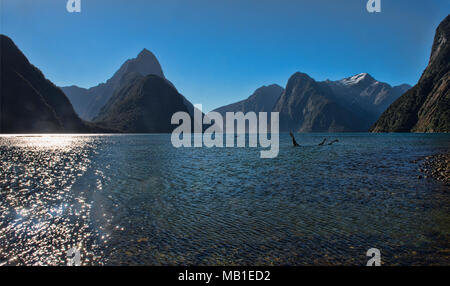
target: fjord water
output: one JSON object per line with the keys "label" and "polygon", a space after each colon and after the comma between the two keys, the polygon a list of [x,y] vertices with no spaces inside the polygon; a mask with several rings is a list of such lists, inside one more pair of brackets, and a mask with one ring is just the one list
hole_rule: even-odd
{"label": "fjord water", "polygon": [[[450,261],[450,195],[448,186],[431,179],[418,179],[420,166],[414,160],[449,150],[450,136],[441,134],[297,134],[297,140],[303,147],[293,148],[289,134],[280,134],[280,155],[274,159],[260,159],[260,148],[172,148],[169,134],[155,135],[106,135],[0,136],[0,265],[63,265],[67,263],[67,250],[73,247],[81,248],[82,264],[95,265],[366,265],[366,251],[371,248],[379,248],[384,265],[448,265]],[[332,146],[316,146],[324,138],[341,140]]]}

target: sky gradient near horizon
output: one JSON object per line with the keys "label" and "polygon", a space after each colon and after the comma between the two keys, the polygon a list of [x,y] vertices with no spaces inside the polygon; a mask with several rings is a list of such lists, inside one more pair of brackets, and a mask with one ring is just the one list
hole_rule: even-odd
{"label": "sky gradient near horizon", "polygon": [[436,27],[450,13],[450,1],[440,0],[381,0],[383,12],[370,14],[366,10],[367,0],[199,0],[137,0],[133,1],[115,0],[81,0],[82,13],[67,13],[65,0],[0,0],[0,32],[10,37],[34,65],[41,69],[47,78],[59,86],[74,85],[89,87],[107,81],[126,59],[134,57],[145,47],[156,55],[167,78],[194,104],[201,103],[206,111],[246,98],[258,87],[275,83],[284,87],[292,74],[297,71],[305,72],[317,80],[336,80],[359,73],[367,72],[378,80],[394,85],[405,83],[414,85],[427,65]]}

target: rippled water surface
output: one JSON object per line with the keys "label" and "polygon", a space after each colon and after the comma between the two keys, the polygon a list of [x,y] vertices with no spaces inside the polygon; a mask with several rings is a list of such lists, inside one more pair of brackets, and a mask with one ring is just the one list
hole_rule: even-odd
{"label": "rippled water surface", "polygon": [[[173,148],[170,142],[170,135],[128,135],[0,136],[0,265],[62,265],[67,263],[67,250],[73,247],[81,249],[82,265],[282,265],[364,265],[368,259],[365,255],[368,248],[379,248],[385,265],[432,264],[450,265],[450,188],[432,179],[418,179],[420,165],[414,161],[425,156],[449,150],[450,135],[391,134],[383,135],[361,134],[328,134],[296,135],[302,148],[292,148],[289,136],[282,133],[279,156],[274,159],[260,159],[259,148]],[[316,146],[325,137],[330,139],[339,138],[340,142],[330,146]]]}

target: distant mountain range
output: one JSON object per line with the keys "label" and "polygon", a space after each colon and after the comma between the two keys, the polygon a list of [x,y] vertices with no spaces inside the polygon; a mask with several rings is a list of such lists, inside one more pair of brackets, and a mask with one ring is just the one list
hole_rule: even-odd
{"label": "distant mountain range", "polygon": [[[388,84],[377,81],[367,73],[360,74],[337,81],[316,82],[306,74],[296,73],[289,79],[286,90],[275,84],[258,88],[249,98],[226,106],[221,107],[215,110],[225,116],[226,112],[250,111],[261,112],[268,112],[275,111],[280,113],[280,131],[319,132],[367,131],[385,109],[411,86],[405,85],[392,87]],[[88,89],[84,89],[74,86],[62,88],[81,117],[91,120],[100,125],[118,129],[123,132],[167,132],[172,129],[169,113],[163,116],[162,111],[168,112],[173,110],[186,111],[193,115],[193,105],[176,91],[175,87],[165,78],[161,67],[155,56],[145,48],[136,58],[126,61],[107,83]],[[166,106],[161,99],[165,99],[174,92],[184,101],[184,105],[174,104],[178,101],[173,98],[173,106]],[[153,75],[163,80],[157,79],[148,75]],[[152,84],[144,84],[145,79]],[[159,116],[160,122],[153,116]],[[153,109],[156,105],[160,109]],[[146,89],[141,88],[146,85]],[[150,102],[150,97],[154,102]]]}
{"label": "distant mountain range", "polygon": [[429,62],[427,67],[416,85],[397,100],[385,111],[371,129],[372,132],[450,132],[450,14],[441,22],[436,31]]}
{"label": "distant mountain range", "polygon": [[390,104],[411,87],[405,84],[400,86],[392,87],[388,84],[377,81],[367,73],[360,74],[337,81],[317,82],[306,74],[302,73],[296,73],[290,77],[285,90],[277,85],[264,86],[258,89],[247,99],[214,110],[224,115],[228,112],[236,112],[241,111],[245,113],[249,111],[262,112],[279,112],[280,120],[280,131],[315,132],[332,132],[365,131],[375,122],[378,117]]}
{"label": "distant mountain range", "polygon": [[0,133],[10,133],[71,132],[75,133],[92,132],[104,132],[109,131],[94,125],[91,123],[85,122],[78,117],[69,101],[63,92],[51,82],[47,80],[41,71],[30,63],[23,53],[17,47],[10,38],[4,35],[0,35],[0,47],[1,68],[0,81],[1,85],[0,102]]}

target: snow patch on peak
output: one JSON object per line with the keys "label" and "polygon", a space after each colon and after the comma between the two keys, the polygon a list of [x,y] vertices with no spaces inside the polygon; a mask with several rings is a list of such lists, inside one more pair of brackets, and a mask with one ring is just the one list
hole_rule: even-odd
{"label": "snow patch on peak", "polygon": [[365,79],[369,76],[368,73],[362,73],[355,75],[351,77],[346,78],[339,81],[341,84],[346,85],[354,85],[360,82]]}

